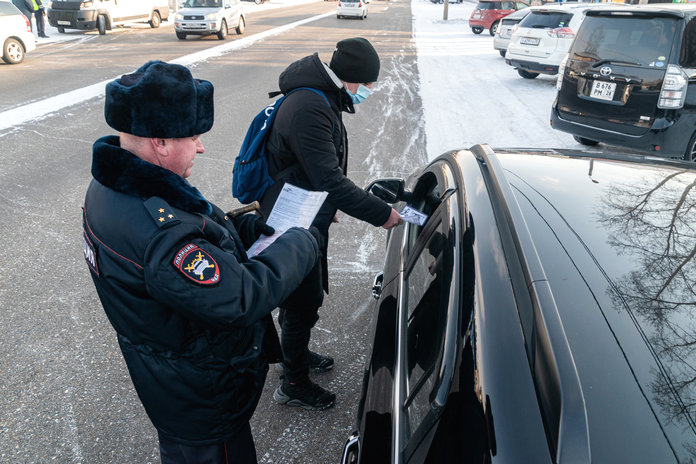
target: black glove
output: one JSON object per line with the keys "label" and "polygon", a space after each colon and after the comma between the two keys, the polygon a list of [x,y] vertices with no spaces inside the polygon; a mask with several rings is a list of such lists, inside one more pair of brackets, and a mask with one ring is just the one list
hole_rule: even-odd
{"label": "black glove", "polygon": [[253,232],[257,240],[262,235],[270,236],[274,234],[275,230],[271,226],[267,225],[263,217],[259,216],[254,222],[253,227]]}
{"label": "black glove", "polygon": [[324,247],[324,238],[323,236],[317,228],[313,226],[311,226],[308,230],[312,235],[315,239],[319,247],[320,251],[322,251]]}

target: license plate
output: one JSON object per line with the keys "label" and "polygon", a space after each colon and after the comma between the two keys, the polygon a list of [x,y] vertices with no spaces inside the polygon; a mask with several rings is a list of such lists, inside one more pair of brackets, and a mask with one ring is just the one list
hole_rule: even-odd
{"label": "license plate", "polygon": [[537,46],[539,44],[540,40],[539,38],[525,37],[521,37],[520,40],[520,44]]}
{"label": "license plate", "polygon": [[612,101],[616,88],[616,83],[603,81],[595,80],[592,85],[590,97],[608,101]]}
{"label": "license plate", "polygon": [[57,24],[62,25],[69,25],[71,24],[70,21],[59,20],[58,19]]}

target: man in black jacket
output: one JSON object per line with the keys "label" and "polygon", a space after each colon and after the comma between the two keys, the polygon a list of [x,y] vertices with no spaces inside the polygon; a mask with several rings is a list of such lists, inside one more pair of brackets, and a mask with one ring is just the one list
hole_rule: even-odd
{"label": "man in black jacket", "polygon": [[379,56],[371,44],[365,38],[350,38],[338,42],[329,65],[324,64],[316,53],[290,64],[279,77],[279,90],[285,94],[300,87],[309,87],[322,93],[301,89],[287,96],[278,110],[266,144],[266,154],[269,165],[269,174],[278,181],[263,196],[261,204],[265,215],[270,212],[284,181],[308,190],[328,192],[328,196],[313,224],[323,236],[322,260],[291,296],[281,304],[279,316],[284,371],[283,384],[274,392],[274,399],[280,403],[312,410],[320,410],[333,406],[336,395],[309,380],[309,371],[320,372],[333,368],[333,359],[310,351],[308,347],[311,329],[318,320],[318,309],[322,305],[324,291],[328,291],[327,250],[329,225],[336,220],[336,211],[340,210],[356,218],[387,229],[402,223],[401,216],[388,204],[357,186],[346,176],[348,149],[346,129],[342,122],[342,112],[355,113],[354,105],[366,99],[378,77],[380,65]]}
{"label": "man in black jacket", "polygon": [[270,360],[280,361],[280,348],[270,312],[296,288],[318,260],[320,247],[310,231],[292,228],[256,257],[249,259],[244,251],[262,233],[272,233],[258,214],[231,218],[187,182],[196,155],[205,151],[199,135],[208,131],[213,125],[213,85],[207,81],[194,79],[186,67],[151,60],[135,72],[106,85],[105,121],[120,134],[101,138],[93,146],[92,177],[86,196],[83,212],[84,252],[99,298],[114,329],[134,385],[146,411],[157,430],[163,463],[256,463],[256,457],[249,421],[261,394]]}

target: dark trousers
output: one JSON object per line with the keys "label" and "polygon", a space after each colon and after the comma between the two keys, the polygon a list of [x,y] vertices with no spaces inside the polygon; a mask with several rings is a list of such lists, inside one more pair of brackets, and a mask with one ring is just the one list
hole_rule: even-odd
{"label": "dark trousers", "polygon": [[322,273],[321,262],[318,262],[299,286],[280,306],[278,321],[281,328],[281,344],[286,380],[292,382],[300,381],[309,377],[309,351],[308,347],[311,334],[311,330],[319,319],[318,311],[323,302]]}
{"label": "dark trousers", "polygon": [[41,10],[38,10],[34,11],[34,15],[37,28],[37,32],[40,37],[45,35],[44,24],[44,10],[39,9]]}
{"label": "dark trousers", "polygon": [[197,446],[186,446],[168,439],[159,434],[159,441],[162,464],[257,464],[255,446],[248,421],[240,429],[237,435],[227,442],[213,445]]}

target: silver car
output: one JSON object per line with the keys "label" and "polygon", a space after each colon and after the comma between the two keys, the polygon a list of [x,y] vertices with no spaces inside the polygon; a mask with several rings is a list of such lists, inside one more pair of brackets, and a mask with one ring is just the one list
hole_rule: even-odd
{"label": "silver car", "polygon": [[524,8],[524,9],[516,11],[502,18],[496,30],[494,38],[494,48],[499,51],[500,55],[504,57],[506,52],[507,48],[514,26],[527,16],[531,8]]}
{"label": "silver car", "polygon": [[242,34],[245,29],[245,15],[240,0],[186,0],[175,16],[174,26],[177,38],[184,41],[188,35],[197,35],[202,36],[215,34],[221,40],[225,40],[230,29],[235,29],[237,34]]}

